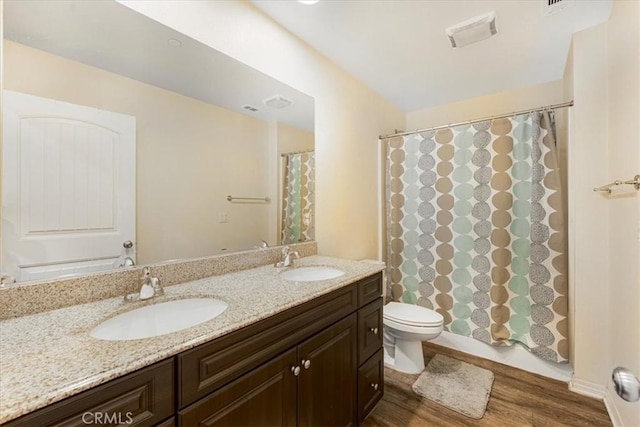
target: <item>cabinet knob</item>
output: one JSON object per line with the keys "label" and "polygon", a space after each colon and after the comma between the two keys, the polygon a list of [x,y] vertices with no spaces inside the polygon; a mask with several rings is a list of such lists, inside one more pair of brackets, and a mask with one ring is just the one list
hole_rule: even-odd
{"label": "cabinet knob", "polygon": [[309,369],[310,365],[310,360],[302,360],[302,365],[303,365],[305,369]]}
{"label": "cabinet knob", "polygon": [[292,366],[291,368],[291,372],[295,375],[293,376],[297,376],[299,375],[301,370],[299,366]]}
{"label": "cabinet knob", "polygon": [[372,386],[370,387],[377,391],[379,387],[378,383],[373,383],[369,386]]}
{"label": "cabinet knob", "polygon": [[377,335],[378,333],[378,328],[376,327],[374,328],[370,328],[370,330],[373,334]]}

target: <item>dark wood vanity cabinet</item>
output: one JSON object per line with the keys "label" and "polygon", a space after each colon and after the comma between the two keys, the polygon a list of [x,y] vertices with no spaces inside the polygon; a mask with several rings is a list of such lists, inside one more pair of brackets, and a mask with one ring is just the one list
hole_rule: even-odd
{"label": "dark wood vanity cabinet", "polygon": [[384,369],[383,350],[379,349],[374,355],[361,365],[358,371],[358,418],[360,424],[371,412],[382,397],[384,393]]}
{"label": "dark wood vanity cabinet", "polygon": [[21,426],[26,427],[51,426],[121,425],[140,426],[153,426],[171,420],[175,411],[174,400],[174,368],[173,359],[168,359],[137,371],[56,403],[7,423],[6,426]]}
{"label": "dark wood vanity cabinet", "polygon": [[[360,424],[383,395],[382,324],[382,275],[379,273],[223,336],[171,358],[15,420],[8,425],[79,425],[69,418],[59,414],[70,412],[68,406],[91,395],[100,396],[105,403],[114,399],[102,391],[115,386],[132,385],[121,389],[120,401],[143,386],[152,391],[139,392],[137,407],[150,408],[147,415],[125,425],[204,426],[351,426]],[[163,368],[163,378],[146,386],[137,385],[141,374]],[[113,406],[122,412],[137,405],[129,402],[127,406]],[[73,409],[77,413],[87,405]],[[44,414],[48,418],[37,418]]]}
{"label": "dark wood vanity cabinet", "polygon": [[279,356],[251,371],[243,375],[184,409],[178,413],[178,425],[187,426],[296,426],[296,377],[292,375],[290,368],[295,364],[297,358],[295,348]]}
{"label": "dark wood vanity cabinet", "polygon": [[302,343],[226,385],[179,412],[178,425],[189,426],[340,426],[355,425],[356,409],[356,315],[352,314],[346,318],[316,334]]}
{"label": "dark wood vanity cabinet", "polygon": [[360,424],[381,398],[383,393],[382,324],[382,275],[379,273],[230,334],[178,356],[179,406],[178,425],[235,425],[239,426],[256,425],[348,426]]}
{"label": "dark wood vanity cabinet", "polygon": [[298,426],[347,426],[356,424],[356,378],[357,374],[356,333],[357,324],[356,315],[353,314],[312,337],[298,346],[298,353],[301,364],[301,371],[298,377]]}

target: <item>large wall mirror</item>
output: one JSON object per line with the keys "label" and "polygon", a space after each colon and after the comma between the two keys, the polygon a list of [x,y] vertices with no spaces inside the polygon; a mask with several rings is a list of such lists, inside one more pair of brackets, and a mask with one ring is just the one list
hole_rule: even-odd
{"label": "large wall mirror", "polygon": [[[129,255],[138,265],[314,240],[314,99],[114,1],[9,1],[3,3],[3,77],[2,260],[0,273],[21,282],[114,269]],[[134,243],[130,251],[123,248],[125,240]]]}

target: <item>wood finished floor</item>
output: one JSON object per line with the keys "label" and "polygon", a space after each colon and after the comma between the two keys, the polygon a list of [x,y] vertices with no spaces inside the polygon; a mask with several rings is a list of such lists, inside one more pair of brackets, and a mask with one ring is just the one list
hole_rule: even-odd
{"label": "wood finished floor", "polygon": [[566,383],[527,372],[430,343],[424,343],[424,351],[426,364],[437,353],[458,359],[494,371],[495,378],[486,412],[482,419],[476,421],[413,393],[411,386],[420,375],[407,375],[385,368],[385,394],[382,400],[363,424],[364,427],[373,427],[377,426],[396,427],[441,426],[445,427],[464,426],[488,426],[492,427],[513,426],[555,427],[564,426],[612,426],[611,422],[604,405],[601,401],[570,392]]}

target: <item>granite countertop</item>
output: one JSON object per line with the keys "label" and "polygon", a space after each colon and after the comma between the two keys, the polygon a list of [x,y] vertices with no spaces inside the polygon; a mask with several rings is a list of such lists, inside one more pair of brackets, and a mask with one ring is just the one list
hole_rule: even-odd
{"label": "granite countertop", "polygon": [[154,299],[151,304],[178,298],[207,296],[227,301],[229,308],[216,318],[190,328],[157,337],[126,341],[103,341],[89,337],[89,331],[100,322],[119,313],[137,308],[150,302],[124,303],[122,297],[74,306],[0,322],[0,424],[5,422],[199,345],[327,293],[382,270],[382,265],[317,256],[310,256],[295,261],[295,266],[322,265],[341,268],[346,274],[338,278],[313,282],[288,282],[278,277],[278,272],[284,270],[270,265],[202,279],[165,288],[165,295]]}

